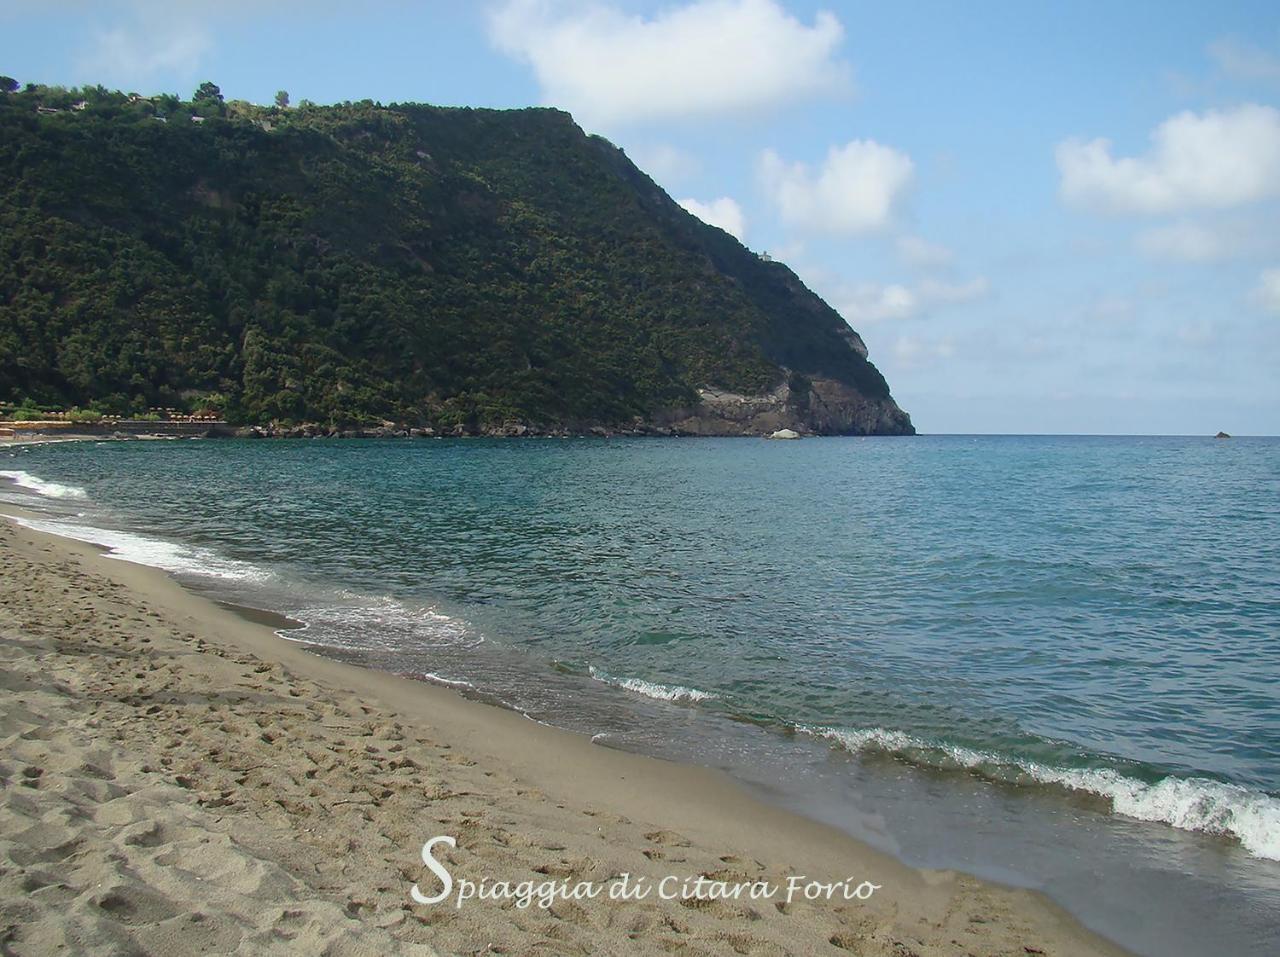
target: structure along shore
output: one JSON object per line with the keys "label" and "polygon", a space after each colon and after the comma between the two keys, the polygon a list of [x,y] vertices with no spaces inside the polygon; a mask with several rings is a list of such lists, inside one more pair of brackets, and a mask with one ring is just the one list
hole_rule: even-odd
{"label": "structure along shore", "polygon": [[[435,686],[318,657],[252,616],[238,615],[181,587],[159,571],[109,559],[94,547],[46,535],[0,521],[0,649],[6,693],[0,697],[3,941],[12,954],[223,953],[606,953],[943,955],[1114,955],[1122,952],[1083,928],[1041,896],[954,873],[916,871],[826,826],[760,803],[719,773],[622,753]],[[880,885],[868,899],[717,899],[714,894],[619,900],[603,896],[522,906],[512,898],[456,901],[463,881],[612,886],[623,876],[672,887],[770,883],[781,890],[792,881]],[[450,836],[432,855],[455,883],[453,895],[437,904],[417,903],[411,895],[435,896],[442,882],[421,857],[425,841]]]}

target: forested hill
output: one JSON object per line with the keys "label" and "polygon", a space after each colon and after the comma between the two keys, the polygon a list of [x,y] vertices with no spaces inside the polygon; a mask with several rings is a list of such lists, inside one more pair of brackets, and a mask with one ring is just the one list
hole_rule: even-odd
{"label": "forested hill", "polygon": [[683,432],[732,434],[788,426],[821,432],[909,434],[911,427],[855,333],[783,264],[762,260],[725,233],[686,213],[608,141],[583,134],[568,114],[550,109],[503,111],[362,103],[267,108],[223,100],[208,83],[193,100],[31,86],[0,93],[0,402],[89,407],[123,414],[151,407],[215,408],[238,422],[399,423],[478,431],[502,428],[672,428]]}

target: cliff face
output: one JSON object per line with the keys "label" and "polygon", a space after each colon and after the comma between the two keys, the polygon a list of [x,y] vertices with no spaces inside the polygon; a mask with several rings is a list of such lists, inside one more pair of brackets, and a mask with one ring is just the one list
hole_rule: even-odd
{"label": "cliff face", "polygon": [[688,435],[766,435],[781,429],[829,435],[895,435],[914,434],[909,418],[890,398],[870,399],[845,383],[833,379],[815,378],[801,391],[793,390],[787,382],[764,394],[745,395],[711,389],[698,389],[699,401],[689,407],[664,410],[657,416],[657,424]]}
{"label": "cliff face", "polygon": [[[551,110],[495,111],[359,104],[280,111],[235,104],[134,100],[100,90],[41,90],[0,96],[0,401],[87,405],[122,414],[151,406],[216,406],[238,422],[400,423],[463,431],[649,426],[699,434],[751,434],[787,427],[818,433],[909,434],[912,430],[858,336],[784,265],[760,259],[727,234],[688,215],[610,143],[584,134],[565,113]],[[87,100],[83,109],[40,114],[61,98]]]}

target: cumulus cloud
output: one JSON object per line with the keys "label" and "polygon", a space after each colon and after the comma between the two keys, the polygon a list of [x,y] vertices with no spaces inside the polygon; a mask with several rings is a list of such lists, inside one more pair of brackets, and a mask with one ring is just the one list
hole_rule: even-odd
{"label": "cumulus cloud", "polygon": [[927,241],[920,237],[907,235],[898,238],[895,245],[900,258],[910,265],[920,267],[935,267],[948,265],[953,259],[953,252],[947,247]]}
{"label": "cumulus cloud", "polygon": [[918,286],[919,295],[926,306],[958,304],[985,298],[990,291],[989,282],[985,277],[977,277],[968,281],[955,283],[931,279],[923,280]]}
{"label": "cumulus cloud", "polygon": [[846,288],[834,304],[837,310],[850,325],[879,322],[888,319],[904,319],[912,316],[919,310],[919,298],[915,292],[904,285],[896,284],[885,285],[868,282],[853,285]]}
{"label": "cumulus cloud", "polygon": [[1067,140],[1057,146],[1056,157],[1061,176],[1061,195],[1069,202],[1106,211],[1157,214],[1196,208],[1227,208],[1280,195],[1280,111],[1266,106],[1247,104],[1230,110],[1180,113],[1161,123],[1151,134],[1151,150],[1141,157],[1114,157],[1109,140]]}
{"label": "cumulus cloud", "polygon": [[882,229],[892,222],[895,211],[913,178],[914,164],[907,154],[871,140],[856,140],[830,148],[823,164],[815,171],[803,162],[787,162],[772,150],[765,150],[759,161],[760,182],[786,223],[802,230],[839,234],[857,234]]}
{"label": "cumulus cloud", "polygon": [[1204,263],[1249,257],[1266,260],[1280,253],[1280,233],[1274,226],[1274,211],[1270,204],[1259,204],[1233,215],[1182,219],[1140,231],[1135,238],[1136,249],[1151,258],[1183,262]]}
{"label": "cumulus cloud", "polygon": [[852,284],[841,289],[832,298],[832,304],[850,325],[871,324],[887,320],[903,320],[919,317],[939,307],[962,304],[985,298],[990,292],[989,281],[984,277],[977,277],[965,282],[953,283],[935,279],[926,279],[915,285],[867,283]]}
{"label": "cumulus cloud", "polygon": [[1276,315],[1280,315],[1280,267],[1263,270],[1254,294],[1255,299],[1262,308]]}
{"label": "cumulus cloud", "polygon": [[915,368],[930,364],[935,361],[951,358],[955,354],[954,343],[949,339],[932,342],[913,336],[899,336],[894,343],[892,353],[897,363],[904,368]]}
{"label": "cumulus cloud", "polygon": [[1208,227],[1193,223],[1183,222],[1144,231],[1137,236],[1137,243],[1140,250],[1153,258],[1192,262],[1206,262],[1222,258],[1232,251],[1232,243],[1225,235]]}
{"label": "cumulus cloud", "polygon": [[745,235],[746,224],[743,212],[739,204],[730,197],[721,197],[705,203],[695,199],[684,199],[678,200],[679,205],[704,222],[722,229],[742,241]]}
{"label": "cumulus cloud", "polygon": [[97,82],[118,83],[124,85],[148,81],[157,76],[191,77],[213,47],[213,38],[207,26],[191,17],[149,17],[147,5],[139,3],[128,21],[94,33],[91,45],[80,57],[78,68],[81,73]]}
{"label": "cumulus cloud", "polygon": [[775,105],[801,97],[847,90],[851,86],[849,65],[836,56],[845,34],[841,23],[831,12],[818,12],[809,26],[788,13],[776,0],[701,0],[662,9],[651,17],[629,15],[601,0],[568,5],[547,0],[507,0],[489,14],[489,34],[500,51],[530,64],[540,85],[543,102],[569,109],[584,125],[614,125],[682,117],[710,115]]}
{"label": "cumulus cloud", "polygon": [[657,143],[645,145],[628,149],[629,156],[638,167],[657,181],[667,184],[678,182],[696,174],[700,168],[700,162],[696,157],[686,151],[668,144]]}
{"label": "cumulus cloud", "polygon": [[1223,72],[1231,76],[1246,79],[1280,80],[1280,57],[1254,46],[1229,38],[1223,38],[1209,44],[1209,53]]}

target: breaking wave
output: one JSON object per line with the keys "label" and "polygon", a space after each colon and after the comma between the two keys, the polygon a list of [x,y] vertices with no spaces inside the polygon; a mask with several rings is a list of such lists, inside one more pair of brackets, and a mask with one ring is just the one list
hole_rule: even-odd
{"label": "breaking wave", "polygon": [[1181,829],[1234,838],[1253,856],[1280,861],[1280,799],[1248,788],[1205,778],[1167,776],[1150,783],[1104,768],[1063,768],[959,746],[930,742],[899,731],[877,728],[853,730],[801,726],[797,730],[833,741],[851,753],[881,752],[923,767],[963,770],[999,783],[1048,785],[1091,794],[1110,801],[1113,813],[1138,820],[1162,823]]}
{"label": "breaking wave", "polygon": [[28,472],[20,470],[0,470],[0,478],[11,480],[16,485],[45,497],[61,499],[70,498],[80,499],[88,497],[86,491],[78,487],[45,480]]}
{"label": "breaking wave", "polygon": [[111,557],[175,573],[244,582],[262,582],[272,577],[270,572],[252,563],[226,558],[207,548],[179,544],[130,532],[60,521],[11,517],[17,524],[39,531],[105,547]]}
{"label": "breaking wave", "polygon": [[451,687],[475,688],[475,685],[468,681],[459,679],[452,679],[430,672],[426,672],[418,676],[422,680]]}
{"label": "breaking wave", "polygon": [[598,681],[654,699],[674,702],[681,701],[695,702],[714,699],[716,695],[696,689],[675,685],[664,685],[635,678],[621,678],[615,677],[593,667],[588,668],[590,676]]}

